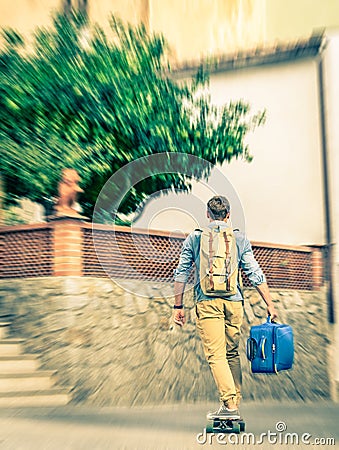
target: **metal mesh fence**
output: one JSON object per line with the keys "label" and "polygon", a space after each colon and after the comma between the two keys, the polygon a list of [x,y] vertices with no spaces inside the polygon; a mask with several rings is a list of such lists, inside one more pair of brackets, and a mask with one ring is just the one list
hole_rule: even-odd
{"label": "metal mesh fence", "polygon": [[144,234],[134,234],[127,232],[118,232],[114,233],[110,231],[83,229],[83,275],[97,277],[113,276],[119,278],[129,278],[159,281],[171,281],[173,278],[173,270],[177,266],[182,244],[182,239],[169,237]]}
{"label": "metal mesh fence", "polygon": [[53,230],[49,227],[44,228],[7,231],[1,233],[1,238],[0,278],[15,278],[34,277],[49,276],[53,275]]}
{"label": "metal mesh fence", "polygon": [[[257,261],[265,274],[268,283],[271,288],[282,288],[306,290],[312,290],[313,286],[312,255],[312,251],[301,251],[253,246],[253,252]],[[245,287],[251,286],[251,284],[246,276],[243,274],[243,282]]]}
{"label": "metal mesh fence", "polygon": [[[183,239],[166,236],[142,234],[132,234],[128,232],[115,232],[103,230],[94,230],[92,235],[92,229],[83,229],[83,276],[103,277],[110,276],[121,278],[129,278],[159,281],[173,281],[173,272],[179,261]],[[265,274],[270,287],[309,290],[313,289],[312,264],[312,251],[281,249],[254,245],[253,250],[256,258]],[[243,282],[245,287],[252,286],[247,277],[243,274]],[[193,283],[194,275],[194,268],[188,281]]]}
{"label": "metal mesh fence", "polygon": [[[116,231],[102,227],[93,231],[90,225],[83,225],[82,230],[82,275],[89,277],[110,277],[156,281],[165,281],[169,282],[173,280],[173,272],[178,264],[183,241],[181,237],[164,233],[131,232],[121,228]],[[54,250],[55,246],[53,224],[44,226],[22,227],[0,230],[0,278],[15,278],[49,276],[54,276]],[[269,286],[276,289],[282,288],[306,290],[312,290],[314,286],[312,250],[305,248],[297,249],[277,248],[270,245],[260,244],[254,245],[253,250],[255,256],[266,276]],[[247,276],[243,276],[244,287],[251,286]],[[193,283],[194,275],[193,268],[189,281]]]}

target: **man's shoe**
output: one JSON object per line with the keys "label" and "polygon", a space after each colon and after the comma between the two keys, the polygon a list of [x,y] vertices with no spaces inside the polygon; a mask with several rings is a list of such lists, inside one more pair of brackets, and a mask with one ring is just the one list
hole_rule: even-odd
{"label": "man's shoe", "polygon": [[219,418],[224,419],[233,419],[237,420],[240,419],[240,415],[238,409],[234,409],[234,410],[229,409],[222,403],[218,410],[214,412],[211,412],[207,414],[207,420],[211,420]]}

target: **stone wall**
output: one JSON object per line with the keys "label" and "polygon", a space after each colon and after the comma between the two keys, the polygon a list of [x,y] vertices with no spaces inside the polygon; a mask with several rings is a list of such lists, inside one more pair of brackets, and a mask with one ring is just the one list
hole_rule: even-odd
{"label": "stone wall", "polygon": [[[73,387],[73,401],[99,405],[121,405],[205,401],[217,400],[217,395],[208,365],[205,361],[200,340],[196,332],[194,306],[191,291],[186,294],[187,324],[181,329],[171,324],[173,299],[170,285],[135,281],[113,282],[107,279],[75,277],[55,277],[0,281],[0,314],[13,314],[12,335],[24,338],[26,352],[41,354],[41,364],[44,369],[57,369],[59,385]],[[245,343],[251,325],[263,322],[266,312],[264,303],[254,290],[246,290],[245,315],[241,348],[243,371],[243,399],[296,399],[311,400],[328,397],[330,392],[327,368],[327,348],[329,344],[329,333],[326,316],[326,301],[323,291],[273,291],[280,320],[293,326],[296,345],[294,370],[274,375],[252,375],[245,354]]]}

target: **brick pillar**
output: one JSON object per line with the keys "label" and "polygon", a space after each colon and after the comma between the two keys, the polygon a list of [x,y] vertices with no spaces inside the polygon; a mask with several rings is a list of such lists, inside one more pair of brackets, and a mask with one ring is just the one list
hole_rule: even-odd
{"label": "brick pillar", "polygon": [[323,285],[323,278],[324,274],[323,271],[323,257],[321,249],[316,247],[313,247],[312,252],[312,263],[313,285],[313,289],[317,290],[318,289]]}
{"label": "brick pillar", "polygon": [[73,218],[63,217],[53,220],[54,234],[54,276],[82,276],[82,229],[81,225],[82,221]]}

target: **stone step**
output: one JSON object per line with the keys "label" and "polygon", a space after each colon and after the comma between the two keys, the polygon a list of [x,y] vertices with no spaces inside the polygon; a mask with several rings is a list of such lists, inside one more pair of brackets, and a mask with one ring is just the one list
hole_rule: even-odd
{"label": "stone step", "polygon": [[0,356],[0,373],[5,374],[32,372],[36,371],[39,367],[39,365],[35,355],[23,354],[25,355],[13,356]]}
{"label": "stone step", "polygon": [[3,339],[7,337],[8,333],[10,328],[11,322],[8,322],[0,321],[0,339]]}
{"label": "stone step", "polygon": [[21,339],[11,339],[7,338],[7,339],[0,340],[0,357],[3,356],[16,356],[21,354],[22,352],[22,348],[21,344],[25,341]]}
{"label": "stone step", "polygon": [[31,391],[41,391],[46,389],[50,389],[55,385],[52,378],[56,373],[56,371],[38,371],[33,373],[26,373],[0,374],[0,393],[10,392]]}
{"label": "stone step", "polygon": [[62,406],[66,405],[70,400],[70,395],[66,390],[62,389],[51,389],[49,390],[39,391],[19,392],[12,392],[0,393],[0,407],[6,408],[11,407],[39,407]]}

